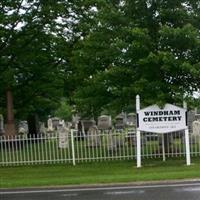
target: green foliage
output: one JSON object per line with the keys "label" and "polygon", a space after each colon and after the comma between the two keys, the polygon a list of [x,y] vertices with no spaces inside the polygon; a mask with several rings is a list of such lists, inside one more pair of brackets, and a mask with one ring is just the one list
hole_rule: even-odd
{"label": "green foliage", "polygon": [[70,121],[72,117],[72,109],[70,105],[68,104],[66,99],[62,99],[60,103],[60,105],[56,111],[54,112],[54,116],[58,117],[67,121]]}
{"label": "green foliage", "polygon": [[45,118],[49,114],[58,107],[62,96],[67,97],[69,104],[76,104],[79,111],[86,115],[95,117],[105,110],[115,113],[128,110],[135,104],[135,96],[139,93],[145,106],[154,103],[162,105],[166,102],[181,102],[184,97],[192,103],[194,99],[192,95],[194,91],[198,91],[200,87],[199,77],[200,73],[200,9],[198,1],[190,0],[164,0],[160,1],[150,0],[72,0],[46,1],[34,0],[28,1],[15,0],[11,1],[1,0],[0,6],[0,111],[5,113],[5,91],[8,87],[12,89],[14,97],[16,116],[21,119],[26,118],[29,113],[36,113]]}
{"label": "green foliage", "polygon": [[161,1],[151,1],[143,0],[139,1],[133,0],[126,0],[122,1],[105,1],[98,9],[95,16],[92,17],[93,23],[88,24],[89,30],[84,37],[79,42],[73,52],[72,61],[76,69],[75,73],[79,79],[80,87],[77,88],[74,96],[80,110],[86,112],[91,115],[97,115],[103,111],[108,109],[118,111],[125,110],[134,102],[136,94],[141,95],[143,104],[147,105],[157,103],[162,106],[165,102],[174,103],[182,103],[183,97],[194,101],[193,92],[198,91],[200,87],[199,76],[200,70],[199,66],[200,56],[200,36],[199,31],[200,25],[199,21],[200,15],[200,10],[197,1],[187,1],[183,0],[179,1],[173,1],[169,0]]}
{"label": "green foliage", "polygon": [[69,1],[61,0],[56,2],[52,1],[20,1],[22,0],[6,1],[2,0],[0,3],[1,14],[0,15],[0,76],[0,106],[2,111],[5,106],[5,91],[8,86],[12,90],[14,98],[14,105],[16,112],[16,117],[20,119],[26,118],[28,114],[36,113],[43,117],[47,116],[49,113],[59,105],[59,100],[63,95],[64,73],[68,71],[68,60],[70,49],[70,42],[67,41],[67,32],[63,30],[69,27],[70,22],[66,21],[65,22],[58,20],[60,17],[69,15],[68,9]]}

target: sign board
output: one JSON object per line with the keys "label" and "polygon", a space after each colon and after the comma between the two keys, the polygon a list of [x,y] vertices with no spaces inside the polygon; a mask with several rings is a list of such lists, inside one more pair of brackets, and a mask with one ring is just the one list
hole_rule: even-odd
{"label": "sign board", "polygon": [[186,119],[186,109],[175,106],[171,104],[165,104],[164,108],[160,109],[157,105],[153,105],[137,111],[138,123],[138,130],[141,131],[157,133],[166,133],[184,130],[187,128]]}

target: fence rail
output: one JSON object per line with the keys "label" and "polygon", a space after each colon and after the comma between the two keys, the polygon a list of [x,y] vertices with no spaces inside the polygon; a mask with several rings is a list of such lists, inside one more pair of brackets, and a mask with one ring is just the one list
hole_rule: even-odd
{"label": "fence rail", "polygon": [[[73,164],[83,162],[88,162],[112,160],[121,160],[136,159],[136,137],[134,131],[129,130],[117,132],[118,131],[103,132],[99,132],[95,134],[89,134],[85,136],[80,135],[75,131],[72,130],[71,133],[59,134],[61,133],[51,134],[46,134],[29,137],[25,136],[18,136],[10,137],[0,136],[0,166],[28,165],[37,164],[45,164],[66,163]],[[185,156],[185,148],[184,133],[180,132],[173,132],[175,133],[165,134],[164,136],[157,134],[143,133],[141,134],[142,158],[163,158],[163,150],[166,157],[181,157]],[[192,156],[200,156],[200,136],[196,135],[190,134],[190,150]]]}

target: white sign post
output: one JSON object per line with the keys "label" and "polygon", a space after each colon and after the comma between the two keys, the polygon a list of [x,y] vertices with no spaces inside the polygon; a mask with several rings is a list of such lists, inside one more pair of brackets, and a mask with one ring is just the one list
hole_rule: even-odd
{"label": "white sign post", "polygon": [[[141,136],[140,131],[137,127],[136,135],[137,147],[137,168],[140,168],[141,166]],[[138,113],[140,109],[140,98],[138,94],[136,97],[136,112]],[[137,122],[138,124],[138,121]]]}
{"label": "white sign post", "polygon": [[[189,133],[188,126],[185,130],[185,138],[186,152],[186,165],[189,165],[187,166],[191,165],[190,149],[189,137]],[[183,106],[187,111],[187,106],[186,102],[183,102]]]}
{"label": "white sign post", "polygon": [[[136,134],[137,140],[137,167],[141,167],[141,139],[140,132],[142,131],[147,132],[158,133],[163,134],[178,131],[184,130],[185,132],[186,157],[186,164],[189,165],[191,164],[190,155],[189,132],[186,123],[187,106],[185,104],[184,108],[178,107],[174,105],[170,104],[165,104],[164,108],[162,109],[155,105],[150,106],[143,109],[140,109],[140,98],[138,94],[136,97],[136,101],[137,123],[137,136]],[[164,135],[162,135],[162,143],[163,157],[163,161],[165,161],[165,154],[164,139]]]}

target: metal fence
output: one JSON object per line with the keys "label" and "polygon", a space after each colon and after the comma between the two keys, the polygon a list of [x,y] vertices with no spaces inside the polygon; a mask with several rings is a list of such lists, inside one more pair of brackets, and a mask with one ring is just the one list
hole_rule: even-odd
{"label": "metal fence", "polygon": [[[136,136],[133,130],[98,132],[95,134],[89,134],[81,137],[77,132],[72,130],[69,134],[64,134],[57,133],[51,134],[46,134],[29,137],[20,135],[18,136],[10,137],[0,136],[0,166],[22,165],[41,164],[69,163],[74,164],[84,162],[115,160],[121,160],[136,159]],[[184,133],[180,132],[175,132],[163,135],[146,133],[141,133],[142,158],[162,158],[164,152],[166,157],[185,157],[185,148]],[[190,134],[190,150],[192,156],[200,156],[200,136]]]}

